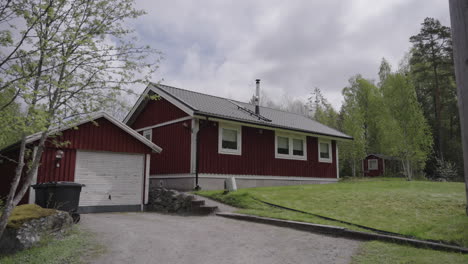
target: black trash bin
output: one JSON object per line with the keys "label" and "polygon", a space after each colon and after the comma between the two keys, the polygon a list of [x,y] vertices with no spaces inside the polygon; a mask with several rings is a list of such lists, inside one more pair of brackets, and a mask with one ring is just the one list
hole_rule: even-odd
{"label": "black trash bin", "polygon": [[33,185],[32,186],[35,190],[36,204],[44,208],[53,208],[55,209],[69,212],[73,218],[74,222],[78,222],[80,218],[77,212],[79,203],[80,195],[81,190],[84,185],[78,183],[72,182],[49,182]]}

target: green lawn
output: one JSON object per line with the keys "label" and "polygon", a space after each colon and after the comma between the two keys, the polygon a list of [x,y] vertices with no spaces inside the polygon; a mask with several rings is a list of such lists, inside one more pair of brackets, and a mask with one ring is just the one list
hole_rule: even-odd
{"label": "green lawn", "polygon": [[353,256],[352,264],[375,264],[379,263],[398,264],[425,264],[429,263],[446,264],[468,263],[468,254],[443,252],[427,249],[420,249],[412,247],[380,242],[376,241],[373,241],[362,244],[364,245],[359,249],[358,255]]}
{"label": "green lawn", "polygon": [[0,263],[5,264],[14,264],[18,263],[31,264],[55,264],[70,263],[68,264],[86,263],[104,250],[102,246],[96,243],[91,233],[81,230],[74,226],[70,231],[65,234],[63,238],[57,239],[48,238],[40,242],[38,246],[22,251],[12,255],[0,256]]}
{"label": "green lawn", "polygon": [[202,191],[198,193],[244,209],[238,212],[243,213],[317,223],[343,226],[343,224],[324,220],[299,213],[289,212],[263,205],[252,199],[254,197],[276,204],[333,218],[388,231],[409,235],[424,239],[442,240],[468,247],[468,218],[465,214],[465,196],[463,183],[447,183],[423,181],[415,181],[409,182],[401,179],[387,178],[379,179],[366,179],[340,182],[335,184],[270,187],[244,189],[225,195],[220,191]]}

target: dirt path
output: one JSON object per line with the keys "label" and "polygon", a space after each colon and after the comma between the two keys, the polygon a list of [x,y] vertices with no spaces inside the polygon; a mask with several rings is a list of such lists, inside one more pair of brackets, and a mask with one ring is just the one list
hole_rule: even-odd
{"label": "dirt path", "polygon": [[141,264],[146,263],[179,264],[188,263],[211,264],[250,263],[254,264],[297,263],[349,263],[360,242],[351,240],[308,233],[291,229],[235,220],[214,216],[186,216],[166,215],[154,213],[107,213],[103,214],[90,214],[82,215],[81,226],[96,233],[99,241],[107,247],[107,252],[92,263],[124,263]]}

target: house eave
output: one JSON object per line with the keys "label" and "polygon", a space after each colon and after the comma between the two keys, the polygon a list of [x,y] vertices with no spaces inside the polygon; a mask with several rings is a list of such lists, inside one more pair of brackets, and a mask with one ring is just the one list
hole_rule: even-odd
{"label": "house eave", "polygon": [[204,119],[208,118],[212,121],[225,121],[243,125],[253,127],[263,128],[270,129],[278,130],[286,132],[290,132],[290,131],[316,137],[324,138],[339,141],[350,141],[355,140],[351,137],[344,137],[315,132],[292,128],[280,126],[265,124],[261,124],[254,122],[246,120],[240,120],[238,119],[215,115],[209,113],[199,112],[195,112],[193,117],[200,119]]}

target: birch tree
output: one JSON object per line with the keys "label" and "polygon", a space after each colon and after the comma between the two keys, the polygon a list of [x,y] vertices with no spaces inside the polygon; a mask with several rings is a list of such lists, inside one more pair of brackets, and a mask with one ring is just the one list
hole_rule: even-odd
{"label": "birch tree", "polygon": [[392,156],[397,156],[402,162],[404,172],[408,180],[412,180],[414,168],[419,169],[425,168],[424,167],[432,146],[432,140],[430,128],[423,114],[421,107],[417,101],[416,92],[410,78],[403,73],[389,73],[382,82],[382,90],[384,106],[387,109],[391,109],[390,113],[393,120],[392,131],[388,135],[393,146],[389,151]]}
{"label": "birch tree", "polygon": [[[3,232],[13,208],[18,204],[28,189],[33,175],[37,171],[44,146],[52,128],[57,125],[73,121],[95,111],[101,110],[114,103],[116,98],[123,92],[132,93],[134,85],[141,83],[146,84],[159,63],[159,53],[151,48],[135,46],[130,29],[125,26],[125,21],[142,16],[143,12],[135,9],[133,0],[108,1],[104,0],[11,0],[5,9],[10,21],[15,21],[15,27],[7,28],[12,39],[3,42],[4,48],[0,58],[0,70],[2,74],[1,87],[15,90],[11,101],[21,100],[26,107],[23,119],[18,122],[18,134],[21,138],[16,170],[0,221],[0,237]],[[42,131],[35,155],[29,155],[25,137],[34,130]],[[22,186],[18,185],[22,177]]]}

